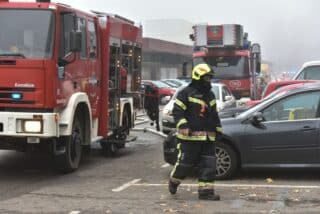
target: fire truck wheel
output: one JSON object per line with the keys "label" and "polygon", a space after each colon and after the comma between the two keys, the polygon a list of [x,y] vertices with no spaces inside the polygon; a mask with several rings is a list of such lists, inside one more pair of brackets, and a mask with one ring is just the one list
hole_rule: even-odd
{"label": "fire truck wheel", "polygon": [[73,123],[71,136],[65,137],[63,139],[65,143],[65,150],[64,154],[62,154],[56,157],[58,166],[62,171],[67,173],[70,172],[74,171],[78,168],[81,158],[82,153],[82,149],[81,145],[83,141],[84,137],[84,129],[82,125],[81,121],[79,117],[75,117]]}
{"label": "fire truck wheel", "polygon": [[109,156],[115,156],[117,154],[118,150],[118,148],[116,144],[112,143],[110,144],[108,144],[108,148],[107,151]]}
{"label": "fire truck wheel", "polygon": [[115,143],[111,143],[106,140],[102,140],[101,139],[100,144],[102,148],[103,154],[106,156],[115,156],[117,153],[118,149],[116,144]]}
{"label": "fire truck wheel", "polygon": [[107,156],[115,156],[117,154],[118,148],[116,144],[115,143],[111,143],[105,140],[101,140],[103,141],[100,141],[100,144],[102,148],[103,152],[104,155]]}

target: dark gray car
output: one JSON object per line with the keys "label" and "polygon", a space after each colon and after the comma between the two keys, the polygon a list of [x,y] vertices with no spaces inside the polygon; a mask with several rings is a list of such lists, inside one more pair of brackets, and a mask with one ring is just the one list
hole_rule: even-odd
{"label": "dark gray car", "polygon": [[[234,118],[222,119],[223,134],[223,138],[221,142],[217,142],[216,152],[217,158],[217,179],[223,179],[230,178],[240,168],[278,168],[320,167],[320,84],[311,83],[279,94],[273,98],[262,103],[240,114]],[[175,146],[175,137],[169,136],[164,143],[164,152],[165,160],[169,163],[174,164],[176,151]]]}

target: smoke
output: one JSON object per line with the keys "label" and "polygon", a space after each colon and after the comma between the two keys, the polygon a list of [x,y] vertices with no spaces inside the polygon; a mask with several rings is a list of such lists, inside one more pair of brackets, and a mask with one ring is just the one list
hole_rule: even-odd
{"label": "smoke", "polygon": [[[131,0],[108,0],[110,1],[98,0],[89,1],[83,0],[59,0],[71,5],[83,8],[94,9],[118,14],[139,22],[147,23],[151,20],[162,20],[161,22],[155,23],[144,26],[144,35],[150,36],[154,35],[158,38],[186,44],[192,44],[187,40],[188,26],[192,23],[227,24],[242,24],[245,31],[249,33],[249,39],[253,42],[258,42],[261,46],[263,60],[269,61],[273,64],[274,72],[295,71],[306,61],[320,59],[319,52],[320,49],[318,20],[319,16],[320,1],[316,0],[261,0],[257,1],[249,0],[200,0],[189,2],[182,0],[164,0],[160,1],[140,0],[133,1]],[[177,22],[175,21],[176,25],[171,25],[169,20],[180,20]],[[185,20],[186,24],[182,24],[181,20]]]}

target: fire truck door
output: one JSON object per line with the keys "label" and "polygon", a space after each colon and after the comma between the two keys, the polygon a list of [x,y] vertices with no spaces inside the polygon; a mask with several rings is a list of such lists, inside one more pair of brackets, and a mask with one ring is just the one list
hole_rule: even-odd
{"label": "fire truck door", "polygon": [[91,106],[93,116],[95,117],[99,111],[99,106],[97,101],[99,100],[100,96],[101,73],[101,69],[100,64],[98,60],[97,43],[97,33],[96,28],[94,22],[89,20],[88,23],[88,28],[87,45],[88,43],[87,49],[88,59],[87,66],[87,70],[89,73],[89,98]]}

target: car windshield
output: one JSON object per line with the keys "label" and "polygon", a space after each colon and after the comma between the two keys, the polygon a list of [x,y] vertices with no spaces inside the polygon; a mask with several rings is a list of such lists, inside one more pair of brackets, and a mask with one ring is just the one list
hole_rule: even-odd
{"label": "car windshield", "polygon": [[[249,69],[248,60],[246,57],[242,56],[208,56],[203,59],[201,59],[212,66],[215,72],[215,78],[218,79],[230,79],[241,78],[245,78],[249,77]],[[195,59],[195,63],[197,60],[201,60],[199,59]]]}
{"label": "car windshield", "polygon": [[304,68],[302,72],[300,74],[296,79],[307,80],[320,80],[320,66],[311,66]]}
{"label": "car windshield", "polygon": [[1,9],[0,12],[0,57],[30,58],[51,58],[53,51],[54,23],[54,19],[53,12],[49,10],[33,10],[11,9]]}
{"label": "car windshield", "polygon": [[220,100],[219,86],[217,85],[212,85],[211,91],[214,93],[216,100]]}
{"label": "car windshield", "polygon": [[185,82],[177,80],[171,79],[167,80],[165,80],[166,83],[169,82],[176,85],[178,87],[183,86],[181,85],[185,84]]}
{"label": "car windshield", "polygon": [[161,80],[161,82],[162,82],[170,86],[170,87],[177,88],[181,85],[178,85],[173,82],[166,80]]}
{"label": "car windshield", "polygon": [[283,90],[283,88],[279,87],[281,88],[279,88],[272,92],[261,100],[266,100],[272,98],[273,97],[278,93],[280,93],[278,92]]}
{"label": "car windshield", "polygon": [[260,108],[260,106],[265,105],[266,102],[270,102],[272,100],[271,98],[279,97],[288,92],[289,90],[288,91],[284,91],[277,93],[273,94],[273,96],[268,98],[269,99],[263,99],[263,102],[260,103],[255,106],[252,107],[236,116],[237,117],[241,117],[245,118],[249,115],[256,111],[256,110]]}
{"label": "car windshield", "polygon": [[155,87],[162,88],[169,88],[171,87],[167,84],[160,81],[153,81],[153,83],[157,86]]}

